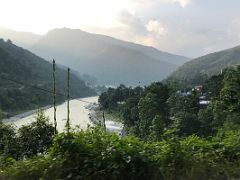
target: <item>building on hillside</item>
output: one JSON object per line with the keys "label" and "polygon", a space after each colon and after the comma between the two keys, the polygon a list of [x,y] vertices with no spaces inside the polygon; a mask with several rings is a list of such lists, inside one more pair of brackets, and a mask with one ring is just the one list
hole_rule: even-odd
{"label": "building on hillside", "polygon": [[197,85],[199,86],[195,86],[194,89],[200,92],[202,92],[203,86],[204,85]]}

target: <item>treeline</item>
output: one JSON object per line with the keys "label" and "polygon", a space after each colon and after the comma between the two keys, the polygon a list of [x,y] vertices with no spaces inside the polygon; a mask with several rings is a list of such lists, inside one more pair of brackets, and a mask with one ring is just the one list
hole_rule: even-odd
{"label": "treeline", "polygon": [[4,162],[4,160],[9,161],[9,158],[13,160],[20,160],[26,158],[30,158],[38,155],[47,151],[51,147],[53,139],[54,131],[54,127],[49,122],[49,118],[45,117],[42,111],[38,111],[36,117],[36,121],[29,125],[23,126],[17,130],[12,126],[4,124],[1,120],[2,116],[3,118],[1,111],[0,114],[0,161]]}
{"label": "treeline", "polygon": [[[99,101],[102,109],[111,113],[115,113],[121,116],[126,130],[128,134],[131,134],[146,140],[160,140],[165,132],[170,129],[174,129],[180,137],[192,135],[197,135],[203,137],[213,136],[224,129],[230,129],[239,127],[240,123],[240,66],[225,70],[222,74],[216,75],[206,80],[201,90],[193,88],[189,89],[179,89],[176,83],[170,83],[164,84],[159,82],[153,83],[150,86],[142,88],[139,87],[133,88],[122,85],[115,89],[111,88],[100,96]],[[211,102],[209,106],[200,105],[200,97],[204,95],[208,97]]]}

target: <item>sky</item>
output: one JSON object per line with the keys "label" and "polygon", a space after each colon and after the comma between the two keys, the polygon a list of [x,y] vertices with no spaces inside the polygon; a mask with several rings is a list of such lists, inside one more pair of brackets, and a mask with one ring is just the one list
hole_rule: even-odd
{"label": "sky", "polygon": [[99,33],[115,37],[124,40],[151,46],[153,46],[161,50],[190,57],[196,57],[224,49],[240,45],[240,0],[20,0],[0,0],[1,9],[0,12],[0,26],[20,31],[32,32],[38,34],[43,34],[52,29],[65,27],[79,29],[94,33]]}

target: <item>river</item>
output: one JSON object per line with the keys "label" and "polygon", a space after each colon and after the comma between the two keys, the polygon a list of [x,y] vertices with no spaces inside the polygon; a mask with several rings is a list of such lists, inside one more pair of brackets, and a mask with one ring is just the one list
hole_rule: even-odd
{"label": "river", "polygon": [[[70,103],[70,123],[72,128],[79,128],[85,130],[89,126],[94,126],[94,125],[93,121],[89,118],[96,118],[94,115],[94,108],[97,107],[98,100],[98,96],[94,96],[96,97],[91,97],[71,100]],[[30,124],[30,123],[35,121],[36,120],[36,116],[35,111],[29,111],[16,116],[10,118],[3,121],[6,124],[10,124],[16,127],[17,128],[19,128],[24,125]],[[56,117],[57,115],[57,128],[59,132],[64,132],[67,116],[67,102],[64,102],[64,103],[57,106]],[[117,123],[110,120],[106,120],[106,126],[107,130],[112,132],[121,133],[123,126],[121,123]],[[48,117],[49,117],[51,123],[55,122],[54,121],[53,111],[53,107],[46,107],[44,111],[44,114]],[[95,119],[94,119],[95,122],[99,120]]]}

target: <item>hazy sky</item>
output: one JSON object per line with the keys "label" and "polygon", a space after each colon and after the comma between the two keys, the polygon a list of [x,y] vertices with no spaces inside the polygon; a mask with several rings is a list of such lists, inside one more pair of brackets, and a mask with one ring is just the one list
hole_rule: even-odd
{"label": "hazy sky", "polygon": [[240,0],[0,0],[1,9],[0,12],[0,26],[23,31],[28,31],[40,34],[44,34],[49,30],[54,28],[61,27],[77,28],[91,32],[104,34],[116,37],[121,39],[154,46],[162,50],[191,57],[195,57],[222,49],[240,45]]}

